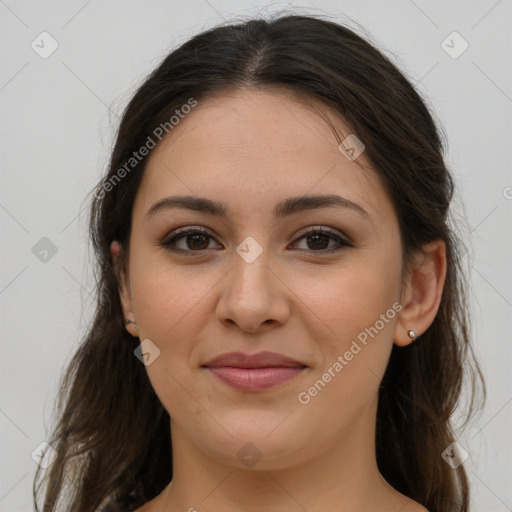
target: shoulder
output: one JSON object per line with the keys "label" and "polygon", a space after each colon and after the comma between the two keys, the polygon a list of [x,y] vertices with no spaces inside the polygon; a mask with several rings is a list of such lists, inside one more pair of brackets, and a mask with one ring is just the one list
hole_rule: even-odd
{"label": "shoulder", "polygon": [[429,512],[427,509],[417,502],[410,500],[403,509],[402,512]]}
{"label": "shoulder", "polygon": [[397,508],[401,512],[430,512],[426,508],[419,503],[408,497],[402,494],[397,491],[396,497],[393,501],[393,506]]}

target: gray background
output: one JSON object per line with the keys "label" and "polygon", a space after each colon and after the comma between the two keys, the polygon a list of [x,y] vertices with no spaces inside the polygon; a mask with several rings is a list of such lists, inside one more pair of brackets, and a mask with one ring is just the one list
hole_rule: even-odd
{"label": "gray background", "polygon": [[[0,295],[1,335],[0,366],[0,512],[31,511],[31,487],[36,465],[30,454],[48,436],[57,382],[91,316],[90,257],[86,232],[86,195],[105,168],[119,115],[135,88],[169,50],[196,33],[227,19],[291,8],[296,12],[323,13],[352,26],[356,20],[408,75],[428,99],[445,128],[449,142],[448,162],[458,182],[458,196],[453,212],[468,219],[464,239],[474,247],[467,256],[471,271],[473,323],[476,349],[488,380],[489,400],[483,413],[458,440],[470,454],[465,463],[473,486],[475,512],[500,512],[512,510],[512,451],[511,321],[512,315],[511,267],[512,175],[510,171],[512,94],[511,90],[512,6],[511,0],[459,1],[318,1],[295,4],[224,0],[158,1],[86,1],[48,2],[0,0],[2,64],[0,70],[1,187],[0,192],[1,258]],[[40,53],[51,50],[51,40],[39,34],[46,30],[59,45],[53,54],[44,59],[31,47],[32,41]],[[455,59],[464,42],[452,35],[442,47],[442,42],[455,30],[470,46]]]}

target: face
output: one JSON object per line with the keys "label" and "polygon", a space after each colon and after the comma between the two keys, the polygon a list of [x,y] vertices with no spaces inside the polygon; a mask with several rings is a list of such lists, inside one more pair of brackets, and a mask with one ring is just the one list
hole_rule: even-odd
{"label": "face", "polygon": [[[139,340],[150,340],[147,372],[154,390],[171,417],[171,432],[209,456],[232,466],[244,467],[244,451],[264,454],[257,467],[275,469],[306,461],[320,453],[357,443],[358,436],[373,436],[379,384],[385,370],[395,335],[401,327],[399,320],[402,260],[399,228],[394,209],[377,174],[366,165],[364,152],[353,162],[341,150],[331,129],[315,108],[289,93],[248,89],[202,100],[153,151],[134,204],[129,259],[121,296],[127,314],[137,323]],[[200,208],[199,197],[212,202],[225,213]],[[162,201],[170,197],[189,196],[188,206]],[[351,131],[327,112],[336,124],[342,140]],[[235,352],[240,354],[212,363],[216,357]],[[265,354],[260,358],[242,357]]]}

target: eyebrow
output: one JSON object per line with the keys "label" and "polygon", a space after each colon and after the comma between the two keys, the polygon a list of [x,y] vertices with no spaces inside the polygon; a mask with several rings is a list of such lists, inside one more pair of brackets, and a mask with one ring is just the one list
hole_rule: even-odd
{"label": "eyebrow", "polygon": [[[313,195],[288,198],[277,204],[274,210],[274,216],[279,219],[301,212],[316,209],[335,206],[350,209],[364,217],[369,218],[369,213],[358,204],[350,200],[337,195]],[[229,211],[225,203],[197,196],[183,195],[185,196],[171,196],[163,198],[152,205],[146,214],[146,220],[161,211],[166,209],[181,208],[211,214],[227,219]]]}

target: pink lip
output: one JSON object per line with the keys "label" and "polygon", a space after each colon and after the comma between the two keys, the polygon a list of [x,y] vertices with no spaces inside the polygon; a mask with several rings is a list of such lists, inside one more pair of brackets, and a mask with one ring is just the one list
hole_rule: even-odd
{"label": "pink lip", "polygon": [[246,354],[239,351],[220,355],[204,365],[217,378],[232,388],[242,391],[264,391],[291,379],[303,371],[307,366],[297,361],[280,354],[271,352],[263,352],[256,354]]}

